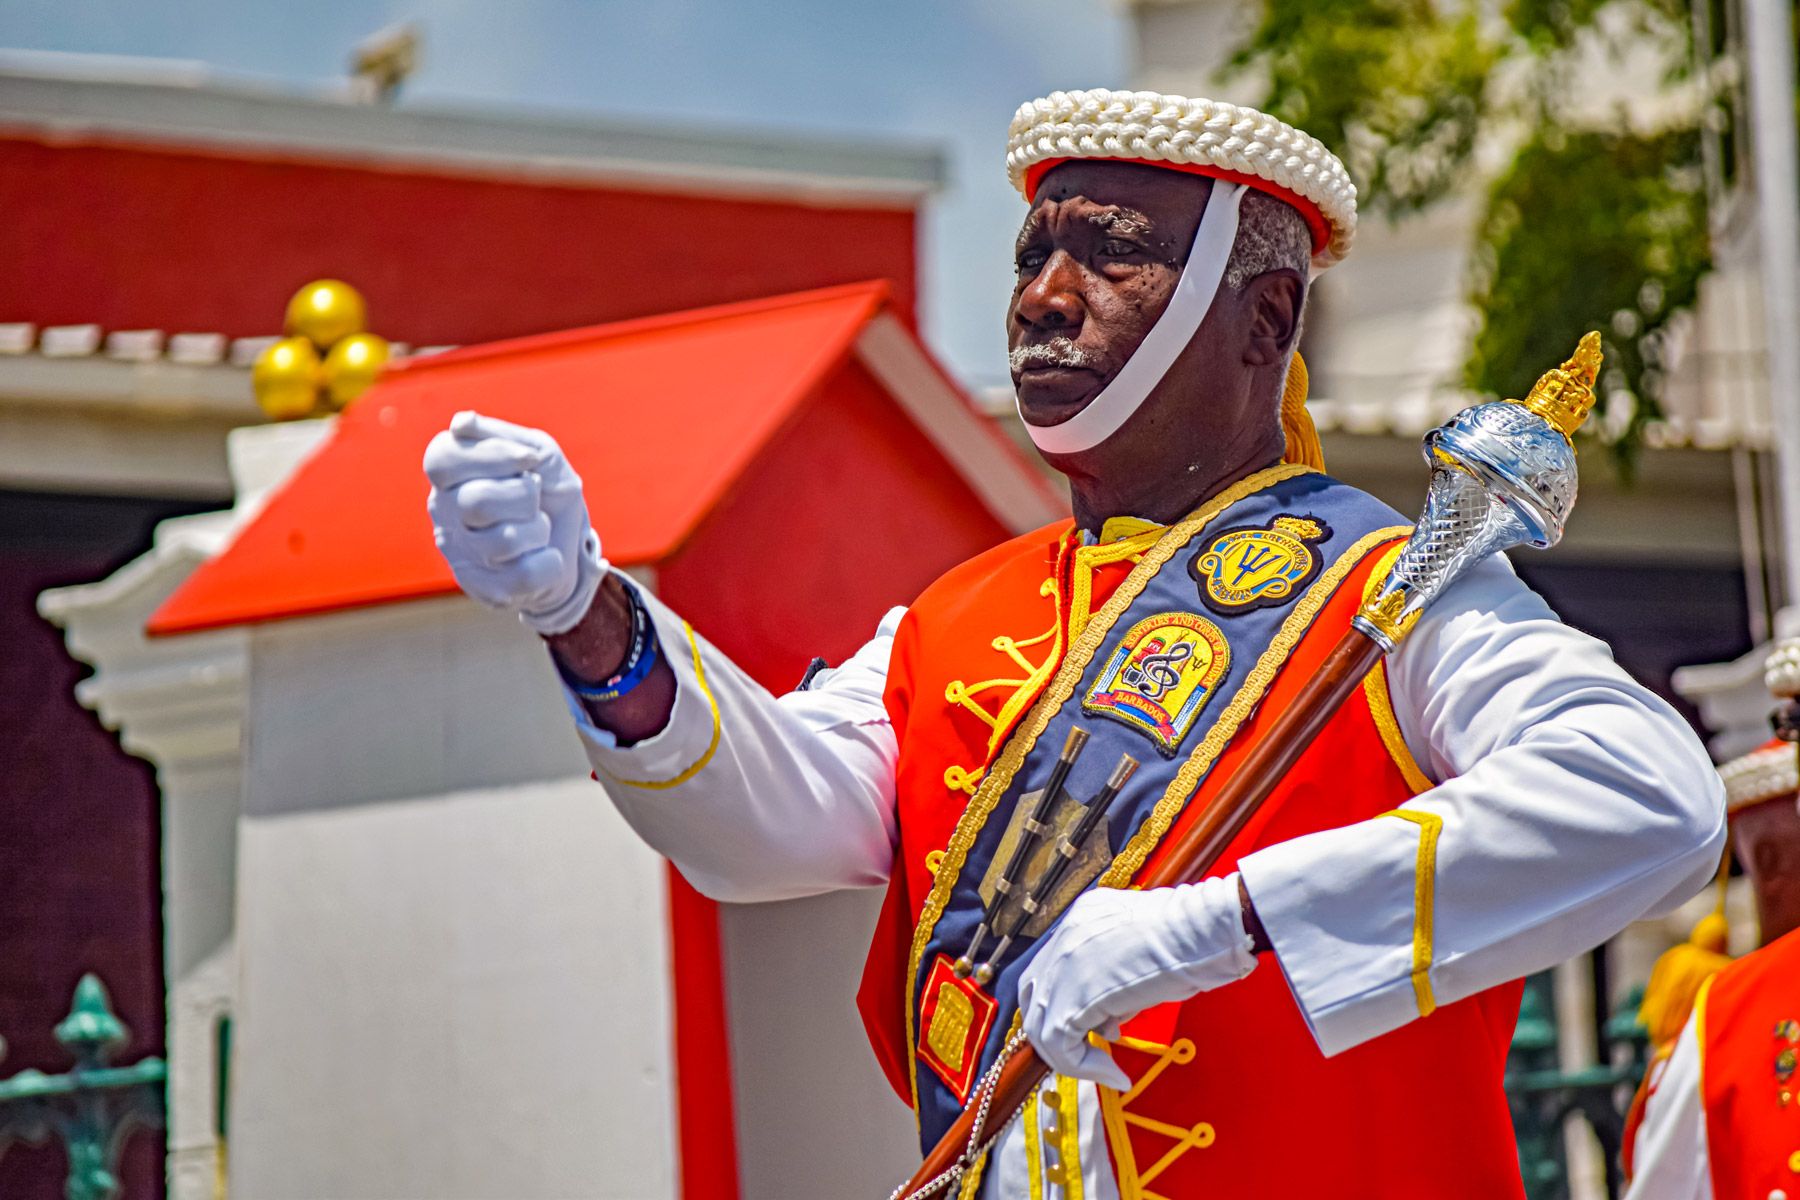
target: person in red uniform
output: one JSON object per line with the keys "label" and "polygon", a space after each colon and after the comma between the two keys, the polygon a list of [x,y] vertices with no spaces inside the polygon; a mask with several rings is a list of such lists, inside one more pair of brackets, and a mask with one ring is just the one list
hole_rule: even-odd
{"label": "person in red uniform", "polygon": [[1311,277],[1347,254],[1355,231],[1355,187],[1321,143],[1262,112],[1212,100],[1104,90],[1056,93],[1021,107],[1010,129],[1007,171],[1027,203],[1005,329],[1021,419],[1048,463],[1069,477],[1072,517],[976,556],[885,617],[864,649],[787,696],[772,697],[654,597],[607,567],[572,468],[549,435],[465,412],[432,442],[425,458],[438,543],[470,596],[515,613],[546,637],[596,776],[632,826],[708,895],[741,902],[885,885],[860,1001],[873,1046],[931,1145],[1016,1028],[1056,1071],[962,1189],[964,1196],[1517,1197],[1523,1195],[1501,1082],[1521,975],[1547,967],[1696,892],[1710,876],[1724,837],[1718,778],[1685,723],[1616,667],[1604,645],[1568,629],[1497,557],[1454,585],[1303,757],[1209,880],[1148,891],[1130,885],[1207,802],[1317,666],[1410,528],[1398,513],[1324,473],[1295,350]]}
{"label": "person in red uniform", "polygon": [[1800,1198],[1800,950],[1800,814],[1795,742],[1800,736],[1800,638],[1779,643],[1766,668],[1771,691],[1786,701],[1777,715],[1778,738],[1719,768],[1727,790],[1734,850],[1750,881],[1758,912],[1760,949],[1722,966],[1700,985],[1692,1010],[1668,1058],[1647,1081],[1640,1122],[1627,1146],[1632,1180],[1627,1200],[1778,1200]]}

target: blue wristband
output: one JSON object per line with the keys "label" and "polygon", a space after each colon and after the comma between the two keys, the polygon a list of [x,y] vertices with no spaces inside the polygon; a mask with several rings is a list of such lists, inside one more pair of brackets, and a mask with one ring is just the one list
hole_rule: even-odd
{"label": "blue wristband", "polygon": [[627,657],[613,677],[598,685],[586,684],[574,678],[557,663],[565,683],[575,695],[588,702],[605,703],[622,698],[644,682],[659,660],[659,643],[653,623],[636,595],[628,587],[627,592],[631,603],[633,620],[632,641]]}

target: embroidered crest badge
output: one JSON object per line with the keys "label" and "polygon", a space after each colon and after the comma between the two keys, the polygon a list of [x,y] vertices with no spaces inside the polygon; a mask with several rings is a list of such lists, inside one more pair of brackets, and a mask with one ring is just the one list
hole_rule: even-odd
{"label": "embroidered crest badge", "polygon": [[1082,706],[1085,712],[1118,720],[1150,736],[1164,756],[1171,758],[1229,668],[1230,648],[1222,631],[1211,622],[1195,614],[1174,612],[1154,615],[1138,622],[1127,632],[1090,687]]}
{"label": "embroidered crest badge", "polygon": [[1317,517],[1279,515],[1267,526],[1233,528],[1218,534],[1190,564],[1190,571],[1199,583],[1202,599],[1214,611],[1224,614],[1287,603],[1318,575],[1322,564],[1313,546],[1331,535],[1329,527]]}
{"label": "embroidered crest badge", "polygon": [[938,954],[922,994],[919,1028],[923,1031],[917,1049],[918,1058],[943,1080],[960,1101],[966,1101],[979,1058],[998,1008],[998,1003],[971,979],[958,978],[948,957]]}

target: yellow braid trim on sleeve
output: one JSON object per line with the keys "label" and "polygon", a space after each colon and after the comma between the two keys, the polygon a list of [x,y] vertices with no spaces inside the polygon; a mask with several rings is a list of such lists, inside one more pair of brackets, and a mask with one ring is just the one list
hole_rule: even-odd
{"label": "yellow braid trim on sleeve", "polygon": [[[1363,688],[1367,705],[1380,737],[1390,757],[1415,796],[1436,786],[1414,758],[1402,732],[1392,701],[1387,678],[1387,663],[1384,658],[1365,678]],[[1382,554],[1365,581],[1363,599],[1365,603],[1373,596],[1406,546],[1406,541],[1400,541]]]}
{"label": "yellow braid trim on sleeve", "polygon": [[609,780],[622,785],[652,790],[673,788],[688,781],[707,765],[717,751],[721,738],[721,713],[715,697],[707,681],[697,638],[691,626],[684,622],[683,628],[691,648],[695,672],[699,687],[710,708],[712,724],[711,740],[703,754],[693,763],[671,779],[659,781],[628,780],[606,773]]}
{"label": "yellow braid trim on sleeve", "polygon": [[1433,813],[1397,808],[1381,815],[1400,818],[1418,824],[1420,832],[1415,872],[1415,908],[1413,942],[1413,963],[1411,975],[1420,1017],[1429,1016],[1436,1006],[1429,979],[1429,970],[1434,958],[1433,931],[1435,888],[1436,847],[1443,823],[1442,817]]}
{"label": "yellow braid trim on sleeve", "polygon": [[1314,423],[1306,407],[1309,385],[1309,371],[1297,349],[1292,355],[1284,383],[1280,409],[1280,417],[1285,442],[1283,460],[1321,471],[1325,469],[1322,446]]}

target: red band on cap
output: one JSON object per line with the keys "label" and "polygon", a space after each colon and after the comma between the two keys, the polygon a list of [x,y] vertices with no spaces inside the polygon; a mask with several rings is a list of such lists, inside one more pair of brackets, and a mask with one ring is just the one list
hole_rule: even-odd
{"label": "red band on cap", "polygon": [[1035,202],[1036,193],[1044,175],[1055,166],[1072,161],[1096,161],[1128,163],[1155,167],[1227,181],[1239,183],[1282,200],[1300,212],[1311,233],[1313,254],[1321,253],[1330,242],[1332,229],[1318,206],[1313,202],[1261,176],[1206,164],[1174,162],[1129,158],[1074,159],[1065,157],[1044,160],[1027,167],[1025,178],[1025,190],[1028,202]]}

